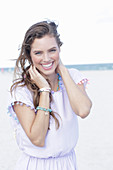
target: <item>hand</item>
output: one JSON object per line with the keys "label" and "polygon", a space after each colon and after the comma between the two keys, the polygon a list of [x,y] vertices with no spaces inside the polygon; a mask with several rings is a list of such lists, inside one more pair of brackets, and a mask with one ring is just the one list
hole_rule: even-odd
{"label": "hand", "polygon": [[60,74],[61,76],[61,71],[66,68],[63,64],[61,60],[62,59],[59,59],[59,63],[56,69],[56,72]]}
{"label": "hand", "polygon": [[31,78],[31,80],[35,81],[34,82],[39,88],[50,87],[47,81],[38,71],[39,70],[36,70],[35,66],[31,66],[29,69],[29,73]]}

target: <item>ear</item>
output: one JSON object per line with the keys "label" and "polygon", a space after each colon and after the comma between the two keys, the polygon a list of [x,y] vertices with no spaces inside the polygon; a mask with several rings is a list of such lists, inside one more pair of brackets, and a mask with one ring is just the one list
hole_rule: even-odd
{"label": "ear", "polygon": [[59,54],[61,52],[61,48],[59,46]]}

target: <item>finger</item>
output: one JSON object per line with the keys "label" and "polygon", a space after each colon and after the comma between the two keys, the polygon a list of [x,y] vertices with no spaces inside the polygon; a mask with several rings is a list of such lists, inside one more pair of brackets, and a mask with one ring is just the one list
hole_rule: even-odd
{"label": "finger", "polygon": [[29,73],[33,72],[32,71],[32,66],[30,66],[30,68],[28,70]]}
{"label": "finger", "polygon": [[30,69],[31,78],[34,80],[35,79],[40,75],[38,71],[37,71],[35,66],[31,66]]}
{"label": "finger", "polygon": [[33,70],[36,74],[37,71],[35,66],[33,66]]}
{"label": "finger", "polygon": [[33,70],[36,76],[40,76],[40,74],[38,70],[37,70],[35,66],[33,66]]}

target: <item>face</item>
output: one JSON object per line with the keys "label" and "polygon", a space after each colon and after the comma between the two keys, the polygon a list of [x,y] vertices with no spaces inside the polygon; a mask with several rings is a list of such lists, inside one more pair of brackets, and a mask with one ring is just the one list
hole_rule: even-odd
{"label": "face", "polygon": [[60,50],[54,37],[53,36],[49,36],[47,35],[42,38],[38,39],[38,38],[35,39],[31,46],[31,51],[30,53],[33,64],[41,73],[42,74],[46,75],[47,76],[52,75],[50,74],[55,74],[55,70],[58,65],[59,61],[59,54]]}

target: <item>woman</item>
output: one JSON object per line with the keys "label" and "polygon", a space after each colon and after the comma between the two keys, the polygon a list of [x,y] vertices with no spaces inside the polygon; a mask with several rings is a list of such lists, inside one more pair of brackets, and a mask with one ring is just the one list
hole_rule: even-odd
{"label": "woman", "polygon": [[13,124],[14,129],[15,127],[16,138],[19,148],[23,151],[22,155],[18,161],[15,170],[63,170],[76,170],[76,158],[74,150],[78,139],[78,131],[77,116],[84,118],[89,114],[92,104],[85,91],[85,84],[87,83],[87,79],[83,77],[79,71],[75,69],[67,69],[62,63],[60,57],[60,48],[62,44],[60,40],[60,36],[57,31],[57,25],[53,22],[42,21],[42,22],[35,24],[29,28],[25,35],[20,54],[17,60],[15,70],[16,75],[19,74],[19,78],[14,81],[14,83],[11,88],[11,104],[9,107],[9,111]]}

